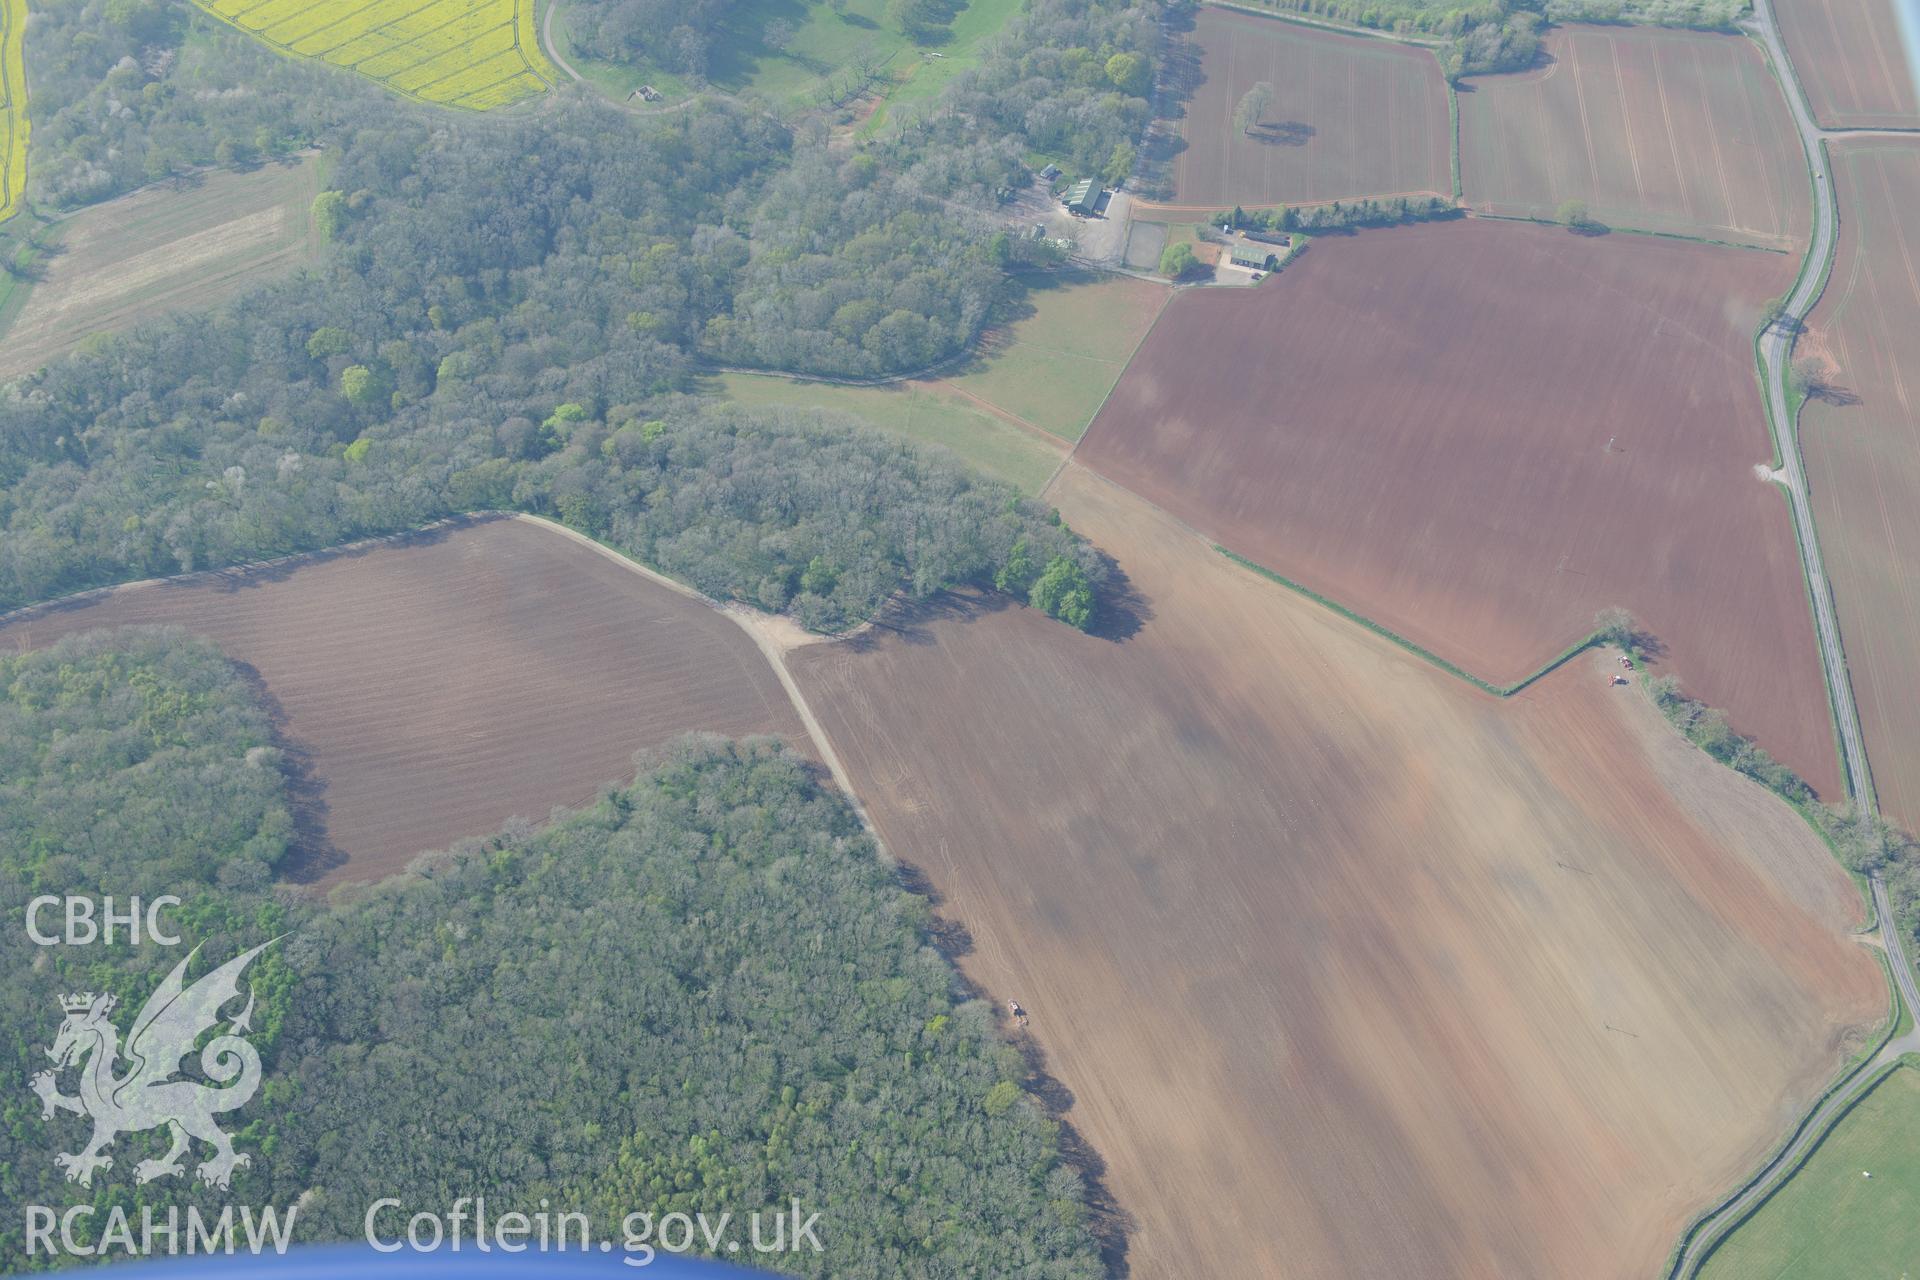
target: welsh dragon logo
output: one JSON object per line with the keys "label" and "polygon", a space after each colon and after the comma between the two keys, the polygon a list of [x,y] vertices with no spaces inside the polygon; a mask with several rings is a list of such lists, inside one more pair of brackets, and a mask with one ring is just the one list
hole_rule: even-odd
{"label": "welsh dragon logo", "polygon": [[[139,1184],[183,1173],[192,1138],[214,1148],[214,1154],[196,1169],[201,1182],[227,1189],[234,1169],[250,1165],[250,1157],[236,1152],[214,1117],[241,1107],[256,1093],[262,1072],[258,1052],[245,1038],[255,1002],[250,989],[245,1009],[199,1051],[200,1070],[219,1087],[176,1076],[204,1033],[218,1026],[221,1008],[239,996],[239,975],[269,943],[246,951],[188,986],[183,977],[198,948],[175,967],[142,1007],[127,1038],[125,1071],[120,1072],[122,1048],[118,1031],[109,1018],[117,1002],[113,995],[75,994],[60,998],[66,1017],[48,1054],[57,1067],[37,1073],[30,1083],[42,1102],[43,1119],[63,1110],[91,1117],[94,1127],[90,1141],[80,1153],[54,1156],[68,1180],[90,1187],[95,1170],[112,1168],[113,1160],[102,1152],[121,1134],[167,1127],[172,1145],[162,1158],[141,1160],[135,1170]],[[56,1073],[79,1066],[79,1092],[75,1097],[59,1093]]]}

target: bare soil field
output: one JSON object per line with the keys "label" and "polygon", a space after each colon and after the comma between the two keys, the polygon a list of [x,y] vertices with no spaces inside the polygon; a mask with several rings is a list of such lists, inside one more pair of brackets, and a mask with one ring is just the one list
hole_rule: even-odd
{"label": "bare soil field", "polygon": [[807,755],[811,744],[775,674],[747,634],[709,606],[645,579],[594,548],[529,520],[493,519],[254,569],[127,587],[71,605],[20,615],[0,628],[0,646],[24,648],[97,626],[175,624],[208,636],[255,673],[302,780],[296,785],[305,849],[295,877],[330,884],[376,878],[402,869],[416,854],[494,831],[512,815],[544,822],[553,806],[585,804],[604,782],[630,779],[633,754],[691,731],[780,735]]}
{"label": "bare soil field", "polygon": [[1755,1162],[1886,1006],[1878,965],[1844,934],[1861,913],[1857,894],[1816,837],[1783,804],[1683,743],[1637,688],[1608,689],[1606,658],[1591,654],[1509,702],[1486,696],[1316,605],[1235,566],[1174,520],[1075,465],[1050,491],[1067,518],[1119,559],[1137,598],[1101,639],[992,600],[957,596],[846,643],[801,648],[789,662],[892,852],[926,873],[944,914],[970,934],[968,976],[1031,1012],[1030,1035],[1073,1103],[1067,1116],[1107,1162],[1106,1184],[1135,1222],[1128,1259],[1135,1280],[1198,1276],[1641,1277],[1654,1272],[1684,1220]]}
{"label": "bare soil field", "polygon": [[168,183],[87,208],[61,223],[59,250],[5,332],[0,348],[0,378],[31,372],[92,334],[122,330],[165,310],[209,306],[309,260],[315,250],[308,209],[319,188],[317,164],[309,160],[296,164],[267,166],[251,171],[209,173],[186,187]]}
{"label": "bare soil field", "polygon": [[1920,440],[1920,195],[1920,137],[1911,142],[1857,142],[1830,146],[1841,220],[1833,274],[1798,348],[1821,365],[1835,390],[1808,401],[1799,415],[1802,444],[1824,556],[1833,584],[1853,687],[1879,801],[1908,827],[1920,826],[1920,717],[1915,716],[1915,693],[1920,687]]}
{"label": "bare soil field", "polygon": [[[1198,11],[1193,30],[1175,40],[1168,71],[1183,102],[1173,174],[1178,205],[1253,206],[1420,192],[1446,195],[1451,191],[1448,106],[1438,62],[1430,52],[1384,40],[1341,35],[1279,20],[1205,6]],[[1234,125],[1234,113],[1242,97],[1260,81],[1272,85],[1274,99],[1251,137]]]}
{"label": "bare soil field", "polygon": [[1547,35],[1547,67],[1519,74],[1475,78],[1459,93],[1462,185],[1467,203],[1486,212],[1550,219],[1568,198],[1585,201],[1592,216],[1609,225],[1692,235],[1782,249],[1804,244],[1810,230],[1811,197],[1800,145],[1782,93],[1756,44],[1741,36],[1623,27],[1562,27]]}
{"label": "bare soil field", "polygon": [[1826,128],[1920,128],[1920,103],[1904,55],[1900,29],[1894,6],[1902,0],[1781,0],[1774,6],[1780,32],[1818,123]]}
{"label": "bare soil field", "polygon": [[1497,685],[1515,682],[1587,634],[1598,609],[1625,606],[1668,647],[1667,668],[1826,796],[1839,796],[1839,767],[1796,546],[1783,495],[1754,474],[1772,456],[1749,341],[1763,300],[1784,290],[1794,267],[1789,257],[1634,236],[1585,237],[1555,228],[1474,219],[1318,240],[1279,277],[1251,290],[1194,290],[1175,296],[1075,456],[1240,554],[1353,610]]}

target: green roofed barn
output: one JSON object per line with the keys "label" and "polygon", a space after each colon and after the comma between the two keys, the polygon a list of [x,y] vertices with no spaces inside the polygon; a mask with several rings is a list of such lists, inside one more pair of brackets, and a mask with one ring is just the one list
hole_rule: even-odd
{"label": "green roofed barn", "polygon": [[1095,212],[1102,192],[1092,179],[1082,179],[1074,184],[1065,195],[1064,199],[1068,212],[1080,215],[1090,215]]}

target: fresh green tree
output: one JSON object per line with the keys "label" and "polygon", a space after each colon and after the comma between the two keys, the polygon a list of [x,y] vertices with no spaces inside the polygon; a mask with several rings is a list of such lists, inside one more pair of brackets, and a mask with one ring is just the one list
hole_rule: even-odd
{"label": "fresh green tree", "polygon": [[996,589],[1009,594],[1024,595],[1030,590],[1034,576],[1030,540],[1022,535],[1015,542],[1006,561],[997,571],[993,578]]}
{"label": "fresh green tree", "polygon": [[369,411],[376,410],[388,404],[392,390],[389,379],[383,371],[356,364],[348,366],[341,372],[341,391],[345,398],[357,408]]}
{"label": "fresh green tree", "polygon": [[1161,273],[1171,278],[1178,279],[1198,267],[1198,260],[1189,244],[1182,241],[1167,246],[1163,251],[1159,265]]}
{"label": "fresh green tree", "polygon": [[1236,105],[1233,117],[1235,128],[1244,134],[1250,134],[1260,126],[1265,113],[1272,103],[1275,93],[1273,84],[1263,81],[1255,84],[1244,94]]}
{"label": "fresh green tree", "polygon": [[346,330],[336,326],[323,326],[313,331],[306,344],[307,353],[318,360],[345,354],[353,345],[353,335]]}
{"label": "fresh green tree", "polygon": [[330,242],[337,238],[347,219],[346,198],[341,191],[329,190],[318,194],[311,203],[311,214],[314,225],[322,240]]}
{"label": "fresh green tree", "polygon": [[1031,606],[1084,632],[1090,625],[1094,613],[1092,588],[1086,574],[1077,563],[1065,556],[1056,556],[1032,586],[1029,598]]}
{"label": "fresh green tree", "polygon": [[1139,54],[1132,52],[1120,52],[1110,56],[1105,65],[1105,74],[1110,83],[1127,93],[1139,96],[1144,95],[1151,86],[1151,67],[1147,60]]}
{"label": "fresh green tree", "polygon": [[1102,170],[1101,176],[1108,186],[1118,186],[1132,173],[1138,154],[1132,142],[1123,140],[1116,144]]}

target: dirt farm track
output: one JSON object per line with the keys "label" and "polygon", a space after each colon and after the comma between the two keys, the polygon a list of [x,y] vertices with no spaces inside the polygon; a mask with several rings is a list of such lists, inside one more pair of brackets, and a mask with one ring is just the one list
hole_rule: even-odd
{"label": "dirt farm track", "polygon": [[1049,495],[1127,570],[1140,603],[1117,639],[1088,638],[1003,602],[960,598],[869,632],[866,643],[811,646],[792,654],[795,675],[893,853],[921,869],[973,943],[962,964],[987,990],[1025,1005],[1049,1070],[1074,1096],[1069,1118],[1109,1164],[1108,1185],[1136,1223],[1128,1259],[1136,1279],[1348,1275],[1596,1280],[1653,1275],[1685,1218],[1747,1170],[1841,1061],[1854,1027],[1883,1013],[1886,994],[1872,959],[1844,936],[1859,899],[1819,840],[1783,805],[1686,744],[1636,690],[1605,687],[1605,657],[1591,654],[1512,701],[1496,700],[1219,556],[1201,539],[1122,491],[1071,465]]}
{"label": "dirt farm track", "polygon": [[303,864],[295,876],[327,884],[389,875],[421,852],[492,832],[511,815],[544,822],[553,806],[586,803],[603,782],[630,779],[633,754],[695,729],[739,736],[772,732],[809,754],[808,738],[772,670],[745,632],[708,606],[653,583],[570,537],[530,522],[498,519],[438,530],[401,541],[172,583],[137,585],[0,626],[0,647],[28,647],[91,627],[172,623],[208,636],[257,675],[288,749],[309,775],[295,797],[302,805]]}
{"label": "dirt farm track", "polygon": [[1667,668],[1830,798],[1839,795],[1838,763],[1794,537],[1783,495],[1754,471],[1772,458],[1750,347],[1762,300],[1785,289],[1794,265],[1786,256],[1626,235],[1586,237],[1555,228],[1475,219],[1321,240],[1280,275],[1254,289],[1189,291],[1172,300],[1081,444],[1077,458],[1240,554],[1344,605],[1498,685],[1522,678],[1588,632],[1599,608],[1625,606],[1668,647]]}

